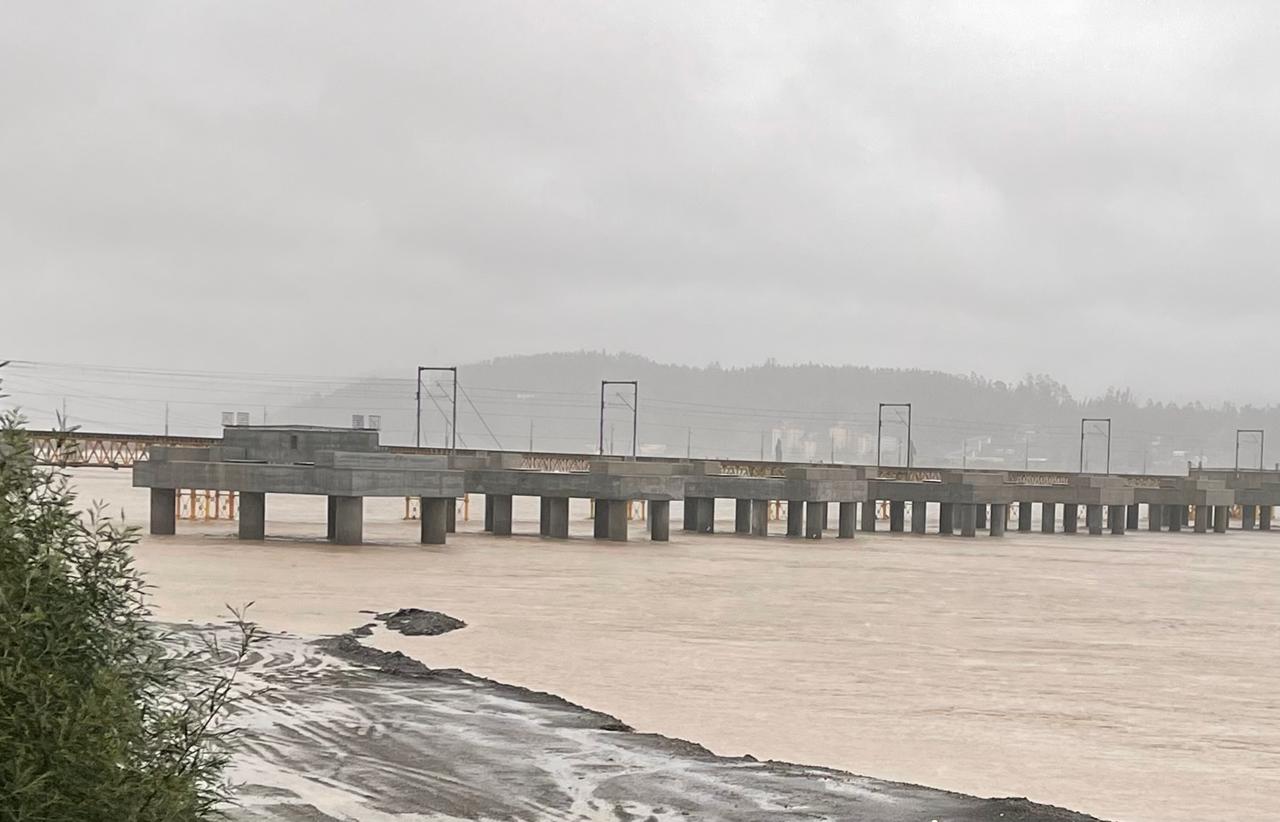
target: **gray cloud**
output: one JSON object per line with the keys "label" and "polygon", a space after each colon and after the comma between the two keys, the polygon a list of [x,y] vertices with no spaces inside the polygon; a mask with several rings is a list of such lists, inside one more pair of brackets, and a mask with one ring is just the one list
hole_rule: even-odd
{"label": "gray cloud", "polygon": [[[986,4],[915,2],[840,4],[195,3],[67,4],[13,2],[0,14],[0,239],[8,300],[41,309],[6,314],[6,354],[35,358],[171,366],[215,362],[222,368],[404,372],[422,358],[468,361],[509,352],[605,346],[677,361],[743,363],[768,358],[926,367],[1006,377],[1046,370],[1083,393],[1122,383],[1157,397],[1280,401],[1265,376],[1277,258],[1277,31],[1280,14],[1271,4],[1150,3]],[[53,316],[63,321],[63,339],[47,340]]]}

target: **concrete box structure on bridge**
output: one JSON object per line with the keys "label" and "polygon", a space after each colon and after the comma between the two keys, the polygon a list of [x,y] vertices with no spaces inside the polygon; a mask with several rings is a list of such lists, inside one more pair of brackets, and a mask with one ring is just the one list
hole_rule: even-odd
{"label": "concrete box structure on bridge", "polygon": [[328,497],[327,538],[341,544],[359,544],[363,539],[363,498],[417,496],[422,509],[422,542],[444,543],[447,517],[455,499],[464,493],[464,473],[450,469],[444,457],[381,454],[376,431],[294,426],[228,427],[221,445],[199,448],[161,446],[148,449],[148,460],[134,465],[133,486],[151,488],[151,534],[172,534],[175,530],[175,491],[186,488],[238,492],[240,499],[239,534],[242,539],[262,539],[265,535],[266,495],[272,493],[319,495]]}

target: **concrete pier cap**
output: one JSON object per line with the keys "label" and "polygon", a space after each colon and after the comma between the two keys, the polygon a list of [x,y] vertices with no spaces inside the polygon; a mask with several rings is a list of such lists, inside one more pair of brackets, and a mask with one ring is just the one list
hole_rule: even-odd
{"label": "concrete pier cap", "polygon": [[[162,447],[148,449],[148,460],[133,466],[132,486],[167,490],[188,489],[238,492],[245,501],[240,530],[243,539],[262,539],[266,494],[278,493],[325,496],[338,501],[337,507],[330,503],[330,539],[345,544],[358,544],[362,538],[363,497],[417,497],[421,499],[453,499],[465,493],[465,473],[450,468],[446,457],[382,452],[376,430],[296,426],[238,426],[225,428],[220,445],[200,448]],[[169,523],[164,516],[153,516],[153,532],[162,534]],[[153,506],[165,504],[166,495],[152,494]]]}

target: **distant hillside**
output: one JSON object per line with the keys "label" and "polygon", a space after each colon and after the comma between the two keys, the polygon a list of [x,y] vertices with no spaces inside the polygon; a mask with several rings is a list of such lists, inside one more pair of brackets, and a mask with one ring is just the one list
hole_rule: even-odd
{"label": "distant hillside", "polygon": [[[639,449],[641,453],[746,458],[772,457],[845,462],[875,462],[877,403],[912,403],[915,464],[1075,468],[1079,461],[1081,417],[1111,418],[1114,429],[1111,458],[1113,471],[1185,472],[1187,461],[1231,465],[1237,428],[1277,428],[1280,408],[1181,406],[1139,401],[1126,390],[1113,390],[1099,398],[1075,399],[1065,386],[1044,375],[1029,376],[1014,384],[940,372],[844,366],[766,364],[746,368],[694,367],[657,363],[635,355],[580,352],[506,357],[460,366],[459,444],[476,447],[532,448],[590,453],[597,449],[601,379],[639,381]],[[346,425],[352,413],[380,414],[386,442],[411,443],[414,439],[414,391],[412,379],[360,381],[272,416],[276,420]],[[447,430],[448,376],[427,373],[424,377],[422,436],[424,444],[444,444]],[[605,450],[631,452],[631,387],[610,386],[606,393]],[[905,410],[885,409],[883,462],[896,463],[905,458]],[[1101,425],[1088,426],[1088,469],[1103,470],[1106,448]],[[1257,442],[1246,436],[1241,447],[1241,464],[1257,465]]]}

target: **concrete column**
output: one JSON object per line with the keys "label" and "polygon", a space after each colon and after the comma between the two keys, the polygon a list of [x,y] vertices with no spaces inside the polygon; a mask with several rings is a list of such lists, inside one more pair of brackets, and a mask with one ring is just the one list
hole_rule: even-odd
{"label": "concrete column", "polygon": [[1103,532],[1103,517],[1102,506],[1099,504],[1090,504],[1086,506],[1086,521],[1088,532],[1092,535],[1101,535]]}
{"label": "concrete column", "polygon": [[1023,532],[1030,532],[1032,527],[1032,504],[1027,502],[1018,502],[1018,531]]}
{"label": "concrete column", "polygon": [[804,501],[794,500],[789,500],[787,504],[787,529],[786,533],[788,537],[797,537],[802,536],[804,529],[804,523],[805,505]]}
{"label": "concrete column", "polygon": [[[608,535],[608,519],[610,503],[611,501],[603,499],[595,499],[593,502],[593,537],[596,539],[605,539]],[[688,502],[686,499],[686,506]]]}
{"label": "concrete column", "polygon": [[1211,519],[1213,512],[1211,507],[1206,505],[1195,505],[1194,529],[1195,533],[1207,533],[1211,526]]}
{"label": "concrete column", "polygon": [[997,537],[1005,535],[1007,515],[1007,505],[1002,503],[991,503],[989,532],[990,536]]}
{"label": "concrete column", "polygon": [[954,519],[955,505],[952,503],[944,502],[939,504],[939,534],[950,535],[954,534]]}
{"label": "concrete column", "polygon": [[490,529],[494,535],[509,536],[512,532],[512,520],[513,516],[512,507],[513,501],[511,495],[503,495],[495,494],[486,496],[487,507],[486,514],[491,517]]}
{"label": "concrete column", "polygon": [[683,519],[682,530],[689,532],[697,532],[697,523],[699,503],[699,498],[695,497],[686,497],[683,502]]}
{"label": "concrete column", "polygon": [[485,494],[483,508],[483,531],[492,533],[494,525],[492,495]]}
{"label": "concrete column", "polygon": [[[665,542],[669,540],[670,522],[670,500],[653,499],[648,502],[648,515],[651,541]],[[567,499],[566,501],[566,522],[567,520]]]}
{"label": "concrete column", "polygon": [[1110,505],[1108,508],[1108,522],[1110,530],[1113,535],[1124,535],[1127,523],[1127,505]]}
{"label": "concrete column", "polygon": [[1230,510],[1229,506],[1215,506],[1215,516],[1214,531],[1217,533],[1226,533],[1229,523]]}
{"label": "concrete column", "polygon": [[748,499],[737,499],[735,502],[735,533],[742,534],[750,533],[752,502]]}
{"label": "concrete column", "polygon": [[979,530],[987,528],[988,514],[988,508],[987,504],[983,503],[977,506],[976,527]]}
{"label": "concrete column", "polygon": [[827,530],[830,529],[830,502],[825,500],[822,504],[822,508],[821,521],[823,530]]}
{"label": "concrete column", "polygon": [[860,522],[862,531],[870,533],[874,532],[876,529],[877,504],[875,500],[866,500],[861,503],[861,515]]}
{"label": "concrete column", "polygon": [[1079,507],[1078,504],[1067,504],[1063,503],[1063,533],[1073,534],[1078,532]]}
{"label": "concrete column", "polygon": [[1272,526],[1273,512],[1273,506],[1267,505],[1261,505],[1259,508],[1259,526],[1260,530],[1271,530]]}
{"label": "concrete column", "polygon": [[610,500],[607,509],[607,515],[606,538],[611,541],[628,541],[628,524],[627,515],[630,501],[624,500]]}
{"label": "concrete column", "polygon": [[905,501],[890,501],[890,532],[900,533],[904,531],[905,523]]}
{"label": "concrete column", "polygon": [[568,538],[569,516],[569,497],[541,497],[540,535],[562,539]]}
{"label": "concrete column", "polygon": [[838,537],[848,539],[854,537],[856,532],[856,518],[857,502],[840,502],[838,510]]}
{"label": "concrete column", "polygon": [[451,499],[450,504],[446,513],[446,529],[447,533],[456,533],[457,507],[457,499]]}
{"label": "concrete column", "polygon": [[751,535],[759,537],[765,537],[768,533],[768,518],[769,514],[770,500],[764,499],[756,499],[751,501],[751,512],[752,516],[751,527]]}
{"label": "concrete column", "polygon": [[1148,514],[1148,530],[1157,532],[1161,530],[1161,526],[1163,519],[1164,510],[1165,506],[1158,504],[1148,504],[1147,508]]}
{"label": "concrete column", "polygon": [[714,533],[715,503],[715,498],[701,498],[697,500],[696,511],[696,530],[700,533]]}
{"label": "concrete column", "polygon": [[1131,530],[1137,530],[1139,526],[1139,522],[1140,514],[1137,502],[1127,506],[1126,518],[1126,527]]}
{"label": "concrete column", "polygon": [[1166,505],[1164,511],[1169,531],[1173,532],[1177,532],[1181,530],[1183,526],[1183,517],[1184,513],[1183,506],[1177,505]]}
{"label": "concrete column", "polygon": [[964,537],[976,537],[977,510],[978,506],[974,504],[970,504],[966,503],[959,506],[961,523],[961,535]]}
{"label": "concrete column", "polygon": [[1055,532],[1056,522],[1056,504],[1051,502],[1043,502],[1041,505],[1041,532],[1051,534]]}
{"label": "concrete column", "polygon": [[358,545],[362,543],[363,521],[363,497],[334,496],[334,543],[344,545]]}
{"label": "concrete column", "polygon": [[446,543],[447,525],[447,515],[449,510],[453,508],[454,502],[453,498],[420,498],[420,541],[424,544],[441,545]]}
{"label": "concrete column", "polygon": [[331,495],[327,497],[327,528],[326,539],[332,542],[336,539],[337,497]]}
{"label": "concrete column", "polygon": [[825,504],[821,502],[815,502],[811,501],[806,503],[806,527],[805,536],[810,539],[820,539],[823,533],[825,522]]}
{"label": "concrete column", "polygon": [[926,533],[927,516],[927,502],[922,500],[912,501],[911,532],[917,534],[922,534]]}
{"label": "concrete column", "polygon": [[1256,529],[1257,507],[1253,505],[1242,505],[1242,529],[1247,531]]}
{"label": "concrete column", "polygon": [[265,536],[265,492],[240,492],[238,514],[239,520],[238,535],[241,540],[263,540]]}
{"label": "concrete column", "polygon": [[169,488],[152,488],[150,492],[150,534],[155,535],[173,535],[176,531],[176,490]]}
{"label": "concrete column", "polygon": [[540,503],[539,522],[539,532],[540,536],[549,536],[549,502],[550,498],[544,496],[539,498]]}

